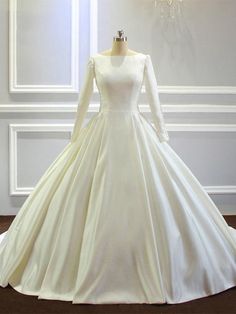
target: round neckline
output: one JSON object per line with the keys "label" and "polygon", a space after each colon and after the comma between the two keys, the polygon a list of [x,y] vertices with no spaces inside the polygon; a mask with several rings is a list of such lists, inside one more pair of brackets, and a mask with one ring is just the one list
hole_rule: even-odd
{"label": "round neckline", "polygon": [[110,57],[108,58],[115,57],[124,57],[122,58],[131,57],[135,57],[139,55],[142,55],[142,53],[138,53],[133,55],[106,55],[99,53],[96,54],[103,57]]}

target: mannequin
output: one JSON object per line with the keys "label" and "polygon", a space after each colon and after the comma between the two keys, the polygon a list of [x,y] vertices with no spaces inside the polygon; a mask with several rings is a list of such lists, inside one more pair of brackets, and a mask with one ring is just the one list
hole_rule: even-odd
{"label": "mannequin", "polygon": [[139,53],[135,51],[128,49],[127,36],[123,37],[124,32],[123,30],[119,30],[118,32],[118,36],[114,36],[113,39],[112,49],[101,52],[100,54],[107,55],[116,56],[116,55],[120,56],[124,55],[134,55]]}

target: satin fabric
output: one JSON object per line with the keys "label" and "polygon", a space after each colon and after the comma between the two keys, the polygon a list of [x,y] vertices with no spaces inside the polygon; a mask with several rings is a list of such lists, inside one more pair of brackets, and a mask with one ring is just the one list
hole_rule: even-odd
{"label": "satin fabric", "polygon": [[[180,303],[218,293],[236,285],[236,229],[229,227],[220,212],[194,175],[168,143],[169,137],[164,121],[158,94],[157,84],[150,55],[140,54],[132,56],[106,56],[97,54],[89,58],[83,86],[80,93],[77,114],[71,140],[44,173],[14,219],[7,232],[1,235],[0,252],[0,286],[5,287],[9,284],[18,292],[29,295],[36,295],[40,299],[51,299],[93,304],[112,303]],[[87,124],[82,126],[93,89],[94,79],[98,88],[100,96],[100,109]],[[143,83],[145,86],[155,128],[150,124],[138,109],[138,98]]]}

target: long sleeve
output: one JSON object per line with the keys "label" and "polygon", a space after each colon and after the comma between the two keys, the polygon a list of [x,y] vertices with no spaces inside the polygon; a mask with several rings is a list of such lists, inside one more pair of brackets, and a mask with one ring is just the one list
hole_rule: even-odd
{"label": "long sleeve", "polygon": [[155,74],[150,55],[146,55],[145,65],[144,72],[144,80],[145,88],[148,99],[149,104],[151,111],[153,120],[157,133],[158,136],[161,142],[169,140],[169,136],[166,128],[164,119],[160,102],[158,89]]}
{"label": "long sleeve", "polygon": [[75,141],[79,133],[82,126],[83,121],[89,106],[90,100],[93,90],[94,69],[94,61],[92,57],[90,57],[87,63],[87,65],[83,84],[80,92],[79,93],[79,97],[76,116],[75,122],[71,137],[71,142]]}

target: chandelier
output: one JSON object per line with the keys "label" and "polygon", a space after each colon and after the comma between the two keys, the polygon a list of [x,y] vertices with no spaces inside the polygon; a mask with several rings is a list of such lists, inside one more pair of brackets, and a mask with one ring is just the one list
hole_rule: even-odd
{"label": "chandelier", "polygon": [[160,10],[161,18],[175,18],[176,15],[180,14],[181,9],[181,5],[183,1],[184,0],[154,0],[155,6],[156,7],[160,7]]}

